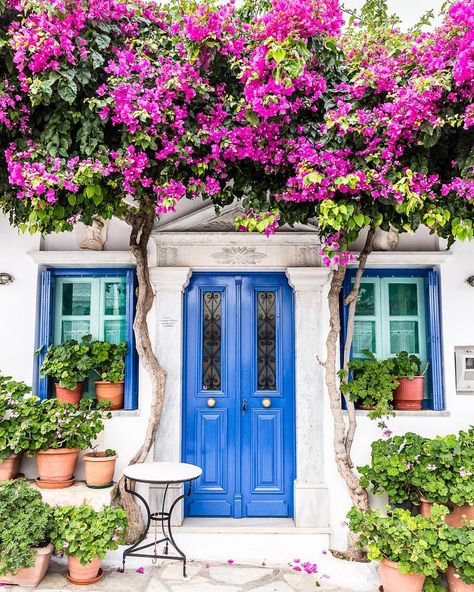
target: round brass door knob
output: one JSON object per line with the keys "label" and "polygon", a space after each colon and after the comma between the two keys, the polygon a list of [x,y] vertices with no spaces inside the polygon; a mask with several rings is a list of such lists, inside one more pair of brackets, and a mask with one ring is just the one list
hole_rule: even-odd
{"label": "round brass door knob", "polygon": [[262,400],[262,405],[264,408],[268,408],[271,407],[272,401],[271,403],[271,399],[267,398],[266,398]]}
{"label": "round brass door knob", "polygon": [[215,407],[217,402],[215,398],[208,398],[207,402],[207,406],[211,408],[213,408]]}

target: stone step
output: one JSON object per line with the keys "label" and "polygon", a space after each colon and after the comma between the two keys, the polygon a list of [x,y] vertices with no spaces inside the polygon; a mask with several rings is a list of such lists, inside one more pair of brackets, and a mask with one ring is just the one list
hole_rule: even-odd
{"label": "stone step", "polygon": [[30,485],[41,493],[43,501],[49,505],[54,506],[64,506],[69,505],[78,506],[84,504],[89,505],[99,512],[104,506],[111,506],[111,493],[113,486],[105,489],[92,489],[86,486],[85,482],[81,481],[76,481],[72,486],[61,489],[43,489],[38,487],[35,481],[30,481]]}

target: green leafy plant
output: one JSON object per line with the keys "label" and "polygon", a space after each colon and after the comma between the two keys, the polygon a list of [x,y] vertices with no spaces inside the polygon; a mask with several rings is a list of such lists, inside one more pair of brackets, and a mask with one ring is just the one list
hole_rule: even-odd
{"label": "green leafy plant", "polygon": [[371,464],[359,467],[358,470],[361,475],[361,484],[364,488],[368,488],[371,493],[379,495],[387,493],[390,502],[395,504],[409,501],[416,504],[420,504],[420,494],[418,488],[413,485],[413,474],[417,463],[422,453],[426,439],[411,431],[402,436],[396,436],[386,439],[380,439],[373,442],[371,446]]}
{"label": "green leafy plant", "polygon": [[49,543],[52,524],[53,509],[42,501],[41,493],[30,486],[24,479],[12,481],[7,481],[0,484],[0,576],[8,573],[15,574],[21,568],[32,567],[35,562],[36,552],[33,547],[44,546]]}
{"label": "green leafy plant", "polygon": [[448,563],[453,566],[457,575],[467,584],[474,584],[474,520],[469,525],[459,528],[449,527],[447,533],[447,545],[445,553],[445,558]]}
{"label": "green leafy plant", "polygon": [[74,340],[69,340],[57,345],[51,345],[48,349],[41,367],[41,376],[49,375],[63,388],[74,390],[77,384],[83,382],[89,375],[94,366],[93,360],[90,354],[90,336],[85,336],[81,342]]}
{"label": "green leafy plant", "polygon": [[119,508],[105,507],[99,512],[87,505],[67,506],[54,509],[54,525],[51,535],[51,539],[57,551],[76,557],[83,566],[89,563],[96,557],[103,560],[107,551],[117,549],[124,541],[124,535],[127,524],[127,518],[125,512]]}
{"label": "green leafy plant", "polygon": [[[341,392],[348,395],[354,403],[369,407],[375,407],[368,414],[371,419],[378,419],[393,413],[392,400],[393,402],[393,393],[398,384],[398,380],[394,377],[393,370],[393,359],[382,360],[378,360],[372,352],[365,351],[366,359],[353,359],[348,364],[350,376],[350,381],[341,385]],[[345,374],[342,370],[339,377],[344,378]]]}
{"label": "green leafy plant", "polygon": [[370,510],[366,512],[362,512],[353,507],[348,515],[350,531],[360,534],[357,544],[360,548],[368,546],[368,559],[379,561],[385,558],[399,564],[398,568],[401,573],[416,573],[435,578],[439,572],[447,571],[448,563],[445,555],[448,545],[446,538],[446,533],[449,528],[443,520],[449,511],[445,506],[433,505],[431,518],[426,518],[421,515],[413,516],[409,511],[400,509],[389,509],[386,516],[382,516],[379,511]]}
{"label": "green leafy plant", "polygon": [[82,450],[90,448],[93,441],[104,428],[104,419],[111,417],[111,413],[107,411],[110,404],[106,403],[100,404],[94,409],[94,401],[86,398],[81,400],[79,407],[71,404],[62,404],[55,398],[44,401],[38,405],[28,419],[28,445],[27,454],[32,455],[41,450],[65,448],[77,448]]}
{"label": "green leafy plant", "polygon": [[419,376],[421,372],[421,360],[416,356],[405,351],[401,351],[392,360],[392,371],[394,376],[399,379],[405,377],[409,378],[411,381],[415,376]]}
{"label": "green leafy plant", "polygon": [[90,344],[90,354],[94,368],[94,372],[97,373],[101,380],[112,383],[116,383],[124,380],[125,367],[124,358],[128,351],[127,345],[123,342],[118,344],[114,344],[104,341],[92,341]]}
{"label": "green leafy plant", "polygon": [[18,453],[26,451],[29,445],[29,441],[25,436],[25,430],[26,426],[23,420],[29,416],[29,411],[34,411],[38,399],[31,396],[31,388],[24,383],[12,380],[12,378],[0,375],[0,463],[13,453]]}
{"label": "green leafy plant", "polygon": [[462,506],[467,505],[474,506],[474,425],[467,431],[461,431],[458,436],[458,445],[455,451],[453,461],[453,473],[452,478],[449,484],[450,494],[450,501],[457,506]]}

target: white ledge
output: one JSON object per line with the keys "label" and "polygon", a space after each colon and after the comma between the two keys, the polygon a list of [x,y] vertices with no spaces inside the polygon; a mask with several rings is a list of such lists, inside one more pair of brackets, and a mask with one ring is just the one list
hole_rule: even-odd
{"label": "white ledge", "polygon": [[[367,262],[367,268],[374,267],[426,267],[443,264],[452,256],[452,252],[448,250],[442,251],[373,251],[369,256]],[[353,254],[356,258],[360,253],[354,252]],[[358,265],[355,261],[353,266]]]}
{"label": "white ledge", "polygon": [[135,266],[136,262],[133,255],[130,251],[97,251],[84,250],[80,251],[30,251],[28,254],[36,264],[55,268],[80,267],[88,268],[97,267],[116,267]]}
{"label": "white ledge", "polygon": [[[413,416],[436,417],[450,417],[451,413],[447,410],[440,410],[442,411],[423,409],[425,410],[413,411],[394,411],[395,416]],[[356,416],[367,416],[371,412],[367,410],[356,410]],[[342,412],[347,416],[347,409]]]}

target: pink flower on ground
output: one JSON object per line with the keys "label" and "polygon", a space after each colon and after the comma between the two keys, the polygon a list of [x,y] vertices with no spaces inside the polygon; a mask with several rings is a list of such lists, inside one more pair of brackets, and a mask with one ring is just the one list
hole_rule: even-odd
{"label": "pink flower on ground", "polygon": [[140,567],[136,569],[136,573],[144,574],[144,567]]}
{"label": "pink flower on ground", "polygon": [[234,560],[230,559],[226,561],[228,562],[227,563],[230,565],[232,565],[234,562]]}

